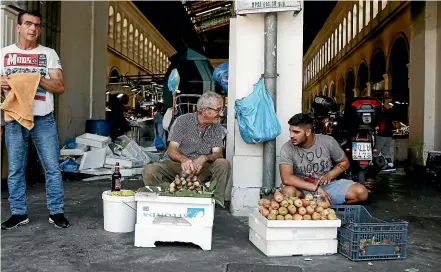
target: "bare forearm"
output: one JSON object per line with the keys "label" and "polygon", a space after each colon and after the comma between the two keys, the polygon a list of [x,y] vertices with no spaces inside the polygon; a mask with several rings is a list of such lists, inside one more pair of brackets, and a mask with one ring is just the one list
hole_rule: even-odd
{"label": "bare forearm", "polygon": [[182,163],[188,160],[189,158],[181,153],[176,149],[169,149],[168,152],[168,154],[173,161],[180,162]]}
{"label": "bare forearm", "polygon": [[46,91],[57,94],[61,94],[64,93],[64,84],[63,80],[59,79],[47,79],[43,77],[42,77],[40,81],[40,86],[46,90]]}
{"label": "bare forearm", "polygon": [[223,153],[221,152],[217,152],[207,155],[205,155],[206,159],[206,161],[211,162],[216,160],[220,158],[223,158]]}
{"label": "bare forearm", "polygon": [[349,162],[347,161],[343,161],[336,164],[336,165],[330,172],[332,176],[335,180],[338,177],[349,168]]}
{"label": "bare forearm", "polygon": [[296,189],[308,191],[315,191],[317,187],[318,186],[312,183],[308,182],[307,182],[302,179],[301,178],[294,175],[288,175],[290,176],[286,176],[282,177],[282,183],[287,186],[292,186],[296,188]]}

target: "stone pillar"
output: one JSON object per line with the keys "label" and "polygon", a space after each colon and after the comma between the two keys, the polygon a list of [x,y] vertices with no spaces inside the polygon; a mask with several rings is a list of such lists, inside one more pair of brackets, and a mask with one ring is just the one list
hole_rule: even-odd
{"label": "stone pillar", "polygon": [[411,2],[412,24],[412,36],[410,40],[410,63],[413,63],[409,66],[410,84],[410,92],[409,115],[410,123],[409,154],[412,163],[418,165],[424,165],[429,151],[437,150],[441,150],[441,93],[439,89],[441,88],[441,78],[438,76],[441,72],[441,31],[440,27],[441,17],[441,3],[437,2]]}
{"label": "stone pillar", "polygon": [[366,83],[367,87],[367,91],[366,96],[371,96],[372,94],[372,89],[373,85],[372,82],[368,82]]}
{"label": "stone pillar", "polygon": [[107,45],[108,9],[108,1],[63,1],[61,4],[60,29],[61,28],[60,51],[60,57],[63,67],[63,71],[65,83],[65,93],[59,96],[59,107],[57,119],[59,131],[60,143],[62,143],[68,138],[77,136],[85,132],[85,124],[87,119],[101,119],[105,117]]}
{"label": "stone pillar", "polygon": [[[303,11],[294,17],[292,12],[278,12],[278,44],[277,48],[278,52],[277,69],[279,75],[277,79],[277,113],[282,129],[282,133],[276,140],[276,186],[280,186],[280,175],[278,166],[281,146],[289,140],[288,121],[291,116],[302,111],[302,75],[303,43],[302,39],[303,35]],[[264,70],[264,14],[251,14],[244,16],[238,16],[230,20],[230,42],[229,85],[228,104],[233,105],[237,99],[247,96],[252,92],[254,84],[259,80]],[[240,136],[238,125],[234,117],[234,110],[229,110],[228,118],[227,157],[232,164],[232,179],[231,208],[232,215],[247,216],[253,209],[257,208],[257,204],[260,197],[260,189],[262,182],[263,149],[261,144],[247,145]]]}
{"label": "stone pillar", "polygon": [[354,94],[354,97],[359,97],[360,95],[360,90],[358,88],[354,88],[353,90]]}
{"label": "stone pillar", "polygon": [[384,90],[387,91],[392,89],[392,75],[390,74],[385,74],[383,75],[384,81]]}

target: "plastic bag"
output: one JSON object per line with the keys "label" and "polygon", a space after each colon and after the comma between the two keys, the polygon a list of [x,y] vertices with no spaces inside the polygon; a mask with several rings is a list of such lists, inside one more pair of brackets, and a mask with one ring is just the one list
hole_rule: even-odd
{"label": "plastic bag", "polygon": [[228,76],[229,62],[225,62],[217,66],[214,70],[213,75],[213,79],[218,83],[219,83],[225,92],[228,92]]}
{"label": "plastic bag", "polygon": [[165,146],[164,147],[164,143],[160,136],[156,135],[154,139],[154,146],[155,146],[157,150],[163,150]]}
{"label": "plastic bag", "polygon": [[239,131],[242,138],[247,144],[254,144],[269,141],[274,139],[281,134],[281,126],[276,114],[273,101],[265,87],[263,79],[260,79],[253,87],[253,92],[247,97],[236,100],[235,105],[236,117],[239,127]]}
{"label": "plastic bag", "polygon": [[176,68],[171,71],[171,72],[168,79],[168,85],[169,91],[173,94],[177,91],[180,83],[180,76]]}

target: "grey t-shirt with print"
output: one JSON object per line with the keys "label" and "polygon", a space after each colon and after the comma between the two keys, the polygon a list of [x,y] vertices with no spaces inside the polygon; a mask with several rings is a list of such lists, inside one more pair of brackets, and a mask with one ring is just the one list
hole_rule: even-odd
{"label": "grey t-shirt with print", "polygon": [[328,173],[332,168],[332,161],[338,162],[344,159],[345,154],[335,139],[331,136],[319,134],[314,135],[315,140],[313,145],[309,148],[305,149],[294,145],[289,141],[282,146],[280,153],[280,164],[292,165],[294,169],[294,175],[304,179],[308,177],[316,177]]}

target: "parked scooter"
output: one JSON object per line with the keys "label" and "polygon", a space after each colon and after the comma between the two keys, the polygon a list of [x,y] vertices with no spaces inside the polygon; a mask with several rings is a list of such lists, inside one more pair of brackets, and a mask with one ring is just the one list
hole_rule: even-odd
{"label": "parked scooter", "polygon": [[[385,158],[375,150],[375,135],[382,116],[382,111],[381,102],[376,99],[368,97],[356,98],[351,99],[346,105],[344,112],[335,111],[338,105],[332,100],[335,105],[330,105],[330,100],[316,97],[313,104],[313,111],[315,120],[314,127],[314,132],[333,136],[337,141],[345,152],[350,162],[350,169],[344,174],[347,178],[363,184],[366,182],[366,175],[376,177],[386,163]],[[327,116],[324,116],[323,111],[325,108],[330,109]],[[314,114],[317,112],[321,114]]]}

